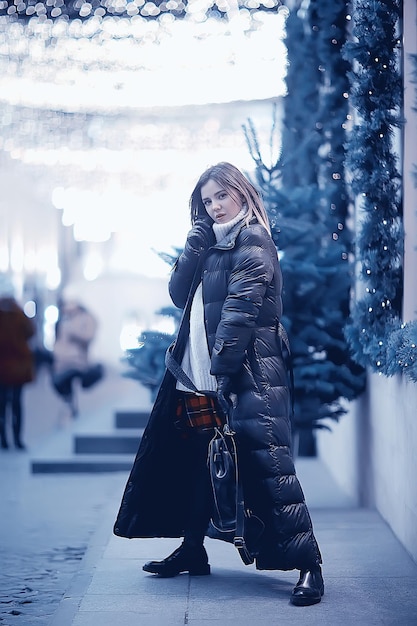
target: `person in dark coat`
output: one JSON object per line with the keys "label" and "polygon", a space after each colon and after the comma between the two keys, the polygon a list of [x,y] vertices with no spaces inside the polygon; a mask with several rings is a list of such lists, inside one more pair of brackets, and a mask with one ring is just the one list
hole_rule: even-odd
{"label": "person in dark coat", "polygon": [[19,449],[25,449],[21,437],[23,419],[22,396],[23,386],[34,379],[34,361],[32,351],[29,345],[29,341],[36,331],[34,325],[21,308],[14,297],[12,284],[2,277],[0,288],[0,433],[0,447],[6,450],[9,446],[7,435],[7,409],[10,408],[14,446]]}
{"label": "person in dark coat", "polygon": [[296,476],[291,450],[291,401],[280,330],[282,281],[276,248],[271,237],[268,220],[259,192],[236,167],[228,163],[219,163],[205,171],[197,182],[190,199],[192,229],[188,234],[184,249],[174,265],[169,282],[169,291],[174,304],[184,311],[171,355],[202,394],[194,393],[167,369],[165,373],[127,483],[113,530],[120,537],[184,537],[181,545],[164,560],[145,563],[144,570],[167,578],[186,571],[191,575],[209,575],[210,567],[203,543],[208,531],[213,502],[207,462],[208,445],[216,426],[222,426],[226,411],[236,438],[246,506],[263,521],[265,528],[257,547],[256,568],[260,570],[300,570],[299,579],[291,595],[292,604],[304,606],[320,602],[324,589],[321,567],[322,560],[301,486]]}

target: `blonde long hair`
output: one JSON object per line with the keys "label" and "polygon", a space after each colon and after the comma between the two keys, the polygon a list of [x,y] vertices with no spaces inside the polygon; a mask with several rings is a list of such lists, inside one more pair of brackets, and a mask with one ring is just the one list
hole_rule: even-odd
{"label": "blonde long hair", "polygon": [[242,173],[238,168],[227,162],[221,162],[207,169],[200,177],[190,197],[190,205],[191,221],[193,224],[198,217],[207,217],[207,213],[203,204],[201,194],[201,188],[210,180],[214,180],[228,192],[235,201],[241,202],[249,208],[245,219],[246,225],[255,217],[259,223],[265,227],[269,234],[271,234],[269,221],[261,196],[259,192]]}

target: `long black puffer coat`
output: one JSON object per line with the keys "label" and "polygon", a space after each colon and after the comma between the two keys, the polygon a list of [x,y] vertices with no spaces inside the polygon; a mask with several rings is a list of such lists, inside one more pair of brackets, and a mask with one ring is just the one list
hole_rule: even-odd
{"label": "long black puffer coat", "polygon": [[[198,284],[202,279],[205,324],[213,375],[230,375],[236,400],[231,419],[237,437],[246,505],[263,520],[266,526],[256,563],[257,569],[306,569],[321,562],[321,556],[313,533],[311,521],[295,471],[290,449],[290,396],[278,327],[281,314],[281,275],[275,246],[267,231],[255,221],[248,226],[242,221],[234,227],[221,242],[213,245],[198,264],[196,255],[187,244],[172,273],[169,286],[172,299],[184,312],[173,354],[180,363],[188,337],[190,302]],[[127,483],[114,529],[115,535],[127,537],[181,537],[184,533],[185,513],[189,507],[184,444],[173,425],[175,412],[175,380],[168,370],[164,377]]]}

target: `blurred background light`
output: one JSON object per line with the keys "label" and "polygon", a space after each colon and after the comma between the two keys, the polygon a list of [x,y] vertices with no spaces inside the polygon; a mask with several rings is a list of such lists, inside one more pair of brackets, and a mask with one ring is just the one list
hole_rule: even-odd
{"label": "blurred background light", "polygon": [[[255,1],[219,0],[164,1],[84,0],[0,0],[0,164],[3,170],[2,186],[5,192],[0,200],[0,226],[5,215],[5,240],[0,242],[0,270],[33,276],[33,289],[59,289],[70,279],[69,257],[75,261],[78,275],[91,282],[104,273],[143,273],[155,277],[167,277],[170,267],[156,254],[180,247],[189,228],[188,195],[197,176],[208,166],[225,159],[248,171],[254,165],[246,146],[241,125],[253,114],[258,127],[260,146],[268,142],[273,103],[278,102],[285,92],[286,50],[284,45],[286,8],[274,0]],[[58,248],[52,249],[50,243],[55,237]],[[102,245],[92,252],[88,244]],[[12,232],[8,230],[12,222],[18,225]],[[56,208],[55,217],[47,212]]]}
{"label": "blurred background light", "polygon": [[23,308],[24,311],[26,315],[30,318],[34,318],[36,315],[37,310],[36,309],[36,303],[32,300],[28,300],[30,301],[25,302]]}

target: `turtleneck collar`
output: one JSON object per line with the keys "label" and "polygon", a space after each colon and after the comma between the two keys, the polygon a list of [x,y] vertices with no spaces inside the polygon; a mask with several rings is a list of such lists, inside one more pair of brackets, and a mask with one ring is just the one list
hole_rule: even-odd
{"label": "turtleneck collar", "polygon": [[216,238],[217,243],[223,240],[230,230],[247,215],[247,207],[243,207],[237,216],[228,222],[223,224],[214,223],[212,227]]}

